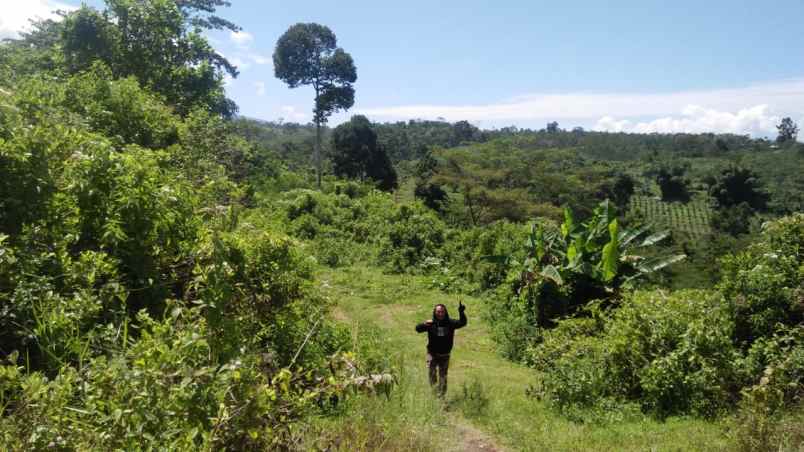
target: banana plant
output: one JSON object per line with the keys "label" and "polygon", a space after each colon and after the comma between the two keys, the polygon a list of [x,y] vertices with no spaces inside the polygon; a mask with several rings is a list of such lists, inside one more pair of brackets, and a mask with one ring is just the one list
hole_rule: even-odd
{"label": "banana plant", "polygon": [[526,246],[526,257],[522,263],[516,262],[511,256],[499,255],[483,257],[488,261],[522,268],[522,287],[543,281],[551,281],[560,287],[568,284],[577,276],[582,275],[595,281],[610,289],[615,289],[647,274],[655,272],[687,257],[682,254],[649,258],[642,257],[639,251],[656,244],[669,236],[669,231],[662,231],[648,235],[648,227],[630,230],[620,227],[613,205],[607,199],[597,207],[590,218],[583,222],[578,222],[569,208],[564,209],[564,220],[558,231],[546,229],[542,223],[533,224]]}

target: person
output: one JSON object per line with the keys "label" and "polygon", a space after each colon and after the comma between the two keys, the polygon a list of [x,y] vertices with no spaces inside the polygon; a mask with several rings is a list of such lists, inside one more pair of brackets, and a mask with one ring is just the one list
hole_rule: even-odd
{"label": "person", "polygon": [[459,300],[459,320],[451,319],[444,304],[435,305],[431,319],[416,325],[415,329],[417,333],[428,332],[427,356],[430,386],[437,386],[438,395],[443,398],[447,389],[447,377],[450,355],[453,345],[454,331],[463,327],[467,324],[467,318],[465,312],[465,307]]}

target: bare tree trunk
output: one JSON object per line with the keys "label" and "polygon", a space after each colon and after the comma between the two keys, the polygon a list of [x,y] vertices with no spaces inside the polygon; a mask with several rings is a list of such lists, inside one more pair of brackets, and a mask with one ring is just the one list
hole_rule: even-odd
{"label": "bare tree trunk", "polygon": [[316,138],[314,152],[315,163],[316,167],[317,187],[321,191],[322,168],[321,164],[320,147],[321,136],[320,127],[320,121],[316,119]]}
{"label": "bare tree trunk", "polygon": [[477,222],[474,211],[473,206],[473,202],[471,197],[469,193],[470,188],[468,186],[464,188],[464,196],[465,202],[468,207],[473,226],[477,226]]}

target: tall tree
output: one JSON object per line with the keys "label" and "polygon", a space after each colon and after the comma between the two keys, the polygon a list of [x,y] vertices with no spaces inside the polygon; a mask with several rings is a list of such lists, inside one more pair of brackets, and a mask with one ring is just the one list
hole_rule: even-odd
{"label": "tall tree", "polygon": [[336,175],[364,180],[368,177],[377,183],[378,188],[388,191],[397,187],[397,174],[386,153],[378,143],[377,136],[366,116],[358,115],[351,118],[349,122],[339,125],[333,132],[333,169]]}
{"label": "tall tree", "polygon": [[764,190],[758,175],[749,169],[738,167],[730,167],[721,171],[719,175],[707,178],[707,182],[709,186],[709,193],[716,201],[720,209],[737,206],[743,203],[747,204],[751,209],[760,210],[764,210],[767,206],[769,196]]}
{"label": "tall tree", "polygon": [[667,201],[673,201],[688,202],[691,198],[688,187],[688,180],[684,178],[685,168],[680,166],[675,166],[671,168],[660,168],[657,172],[656,177],[656,181],[661,191],[662,200]]}
{"label": "tall tree", "polygon": [[316,127],[315,159],[318,187],[321,187],[321,125],[326,122],[331,114],[340,110],[348,110],[354,103],[354,92],[353,83],[358,79],[352,56],[337,46],[336,36],[328,27],[314,23],[299,23],[290,27],[278,40],[273,57],[275,76],[286,83],[291,89],[305,85],[311,85],[315,91],[314,122]]}
{"label": "tall tree", "polygon": [[794,141],[796,137],[799,130],[798,126],[792,120],[789,116],[782,119],[780,124],[776,126],[778,131],[778,135],[776,141],[779,143],[785,143],[790,141]]}

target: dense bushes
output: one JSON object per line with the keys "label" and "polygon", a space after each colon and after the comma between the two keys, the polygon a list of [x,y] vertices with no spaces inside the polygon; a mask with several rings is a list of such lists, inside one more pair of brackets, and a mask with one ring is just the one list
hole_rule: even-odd
{"label": "dense bushes", "polygon": [[419,264],[429,257],[435,256],[439,248],[444,244],[444,227],[442,222],[433,214],[417,205],[410,206],[402,205],[391,215],[388,234],[382,244],[380,252],[381,259],[389,265],[392,270],[403,271]]}
{"label": "dense bushes", "polygon": [[355,246],[364,246],[364,257],[375,259],[390,270],[399,272],[416,269],[429,257],[436,257],[445,240],[445,227],[442,221],[430,211],[419,204],[397,205],[389,195],[374,190],[362,195],[358,189],[351,189],[347,186],[334,193],[323,193],[306,190],[288,192],[284,204],[288,229],[293,236],[309,240],[316,239],[314,253],[326,263],[334,266],[343,264],[345,259],[349,259],[349,249],[355,250]]}
{"label": "dense bushes", "polygon": [[732,409],[742,397],[743,417],[756,416],[759,410],[774,413],[781,408],[797,404],[804,393],[804,364],[800,358],[803,350],[801,316],[802,246],[804,242],[804,215],[796,215],[767,224],[761,238],[745,252],[723,258],[723,275],[718,291],[638,292],[627,294],[614,310],[600,310],[598,305],[592,305],[583,317],[563,319],[554,330],[542,330],[523,355],[525,360],[545,374],[539,394],[565,412],[572,413],[579,407],[593,407],[613,401],[617,404],[637,403],[644,411],[660,417],[688,413],[711,418]]}
{"label": "dense bushes", "polygon": [[333,355],[347,346],[344,334],[325,319],[327,305],[312,285],[312,262],[299,244],[280,232],[260,229],[239,220],[241,187],[229,177],[238,167],[216,159],[215,150],[227,141],[224,128],[209,128],[202,135],[197,125],[215,122],[209,115],[193,115],[181,121],[131,80],[110,81],[91,71],[62,83],[24,82],[18,92],[4,95],[0,115],[0,387],[0,448],[12,450],[58,448],[97,449],[164,448],[187,449],[237,447],[259,449],[288,447],[294,440],[299,417],[328,407],[354,385],[355,369],[348,356]]}
{"label": "dense bushes", "polygon": [[596,318],[569,319],[560,323],[558,328],[544,333],[543,342],[529,349],[527,358],[535,367],[545,372],[543,383],[544,396],[561,409],[570,409],[577,405],[592,406],[606,399],[638,402],[645,411],[661,417],[684,412],[711,417],[728,407],[735,399],[734,388],[739,387],[741,382],[739,369],[735,368],[739,355],[731,342],[731,324],[720,300],[713,295],[702,292],[682,291],[670,295],[654,292],[638,292],[626,298],[619,309],[610,314],[597,312]]}
{"label": "dense bushes", "polygon": [[728,256],[721,261],[722,269],[722,279],[718,286],[725,296],[734,312],[737,328],[736,339],[744,346],[748,346],[757,339],[771,335],[779,324],[788,325],[800,324],[804,318],[804,268],[801,263],[804,259],[804,214],[798,214],[766,224],[762,239],[756,242],[743,252]]}

